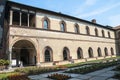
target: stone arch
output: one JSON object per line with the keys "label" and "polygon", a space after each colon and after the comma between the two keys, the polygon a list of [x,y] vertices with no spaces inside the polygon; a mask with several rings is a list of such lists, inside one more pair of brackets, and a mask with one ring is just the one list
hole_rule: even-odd
{"label": "stone arch", "polygon": [[110,48],[111,52],[111,55],[114,55],[114,50],[111,46],[111,50]]}
{"label": "stone arch", "polygon": [[37,48],[37,43],[33,40],[29,38],[17,38],[13,39],[10,43],[10,47],[11,47],[18,41],[22,40],[26,40],[34,44],[36,50]]}
{"label": "stone arch", "polygon": [[16,63],[17,64],[13,66],[19,66],[20,64],[21,61],[24,67],[25,66],[36,65],[37,61],[37,53],[36,48],[34,44],[35,43],[30,42],[32,41],[26,40],[22,39],[24,40],[19,40],[15,41],[13,45],[12,46],[12,61],[15,61]]}
{"label": "stone arch", "polygon": [[83,52],[82,48],[79,47],[77,50],[77,59],[82,59],[83,57]]}
{"label": "stone arch", "polygon": [[105,56],[108,56],[108,49],[106,47],[104,48]]}
{"label": "stone arch", "polygon": [[75,33],[80,33],[79,26],[76,22],[74,25]]}
{"label": "stone arch", "polygon": [[63,50],[63,60],[69,60],[70,56],[70,52],[68,48],[66,47],[64,47]]}
{"label": "stone arch", "polygon": [[103,29],[101,32],[102,32],[102,37],[105,37],[105,33]]}
{"label": "stone arch", "polygon": [[53,60],[53,51],[51,47],[47,46],[45,47],[43,53],[44,51],[44,62],[52,62]]}
{"label": "stone arch", "polygon": [[60,23],[60,31],[65,32],[67,32],[66,22],[62,20],[63,21],[60,21],[59,25]]}
{"label": "stone arch", "polygon": [[93,54],[93,50],[90,46],[88,50],[89,58],[93,58],[94,57]]}
{"label": "stone arch", "polygon": [[102,55],[101,48],[99,46],[97,50],[98,54],[98,57],[102,57]]}
{"label": "stone arch", "polygon": [[42,27],[44,30],[44,23],[46,20],[47,24],[47,30],[51,29],[50,28],[50,20],[46,15],[43,19],[42,17]]}
{"label": "stone arch", "polygon": [[89,35],[90,35],[90,29],[87,25],[86,27],[86,34]]}
{"label": "stone arch", "polygon": [[95,28],[95,36],[98,36],[98,30],[99,29]]}

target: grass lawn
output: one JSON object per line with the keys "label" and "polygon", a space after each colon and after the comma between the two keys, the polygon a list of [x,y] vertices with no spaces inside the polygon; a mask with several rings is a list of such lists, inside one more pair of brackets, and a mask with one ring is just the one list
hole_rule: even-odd
{"label": "grass lawn", "polygon": [[65,73],[69,73],[80,74],[84,74],[98,70],[112,66],[118,65],[118,61],[111,61],[113,62],[100,63],[91,64],[91,66],[79,67],[81,68],[73,69],[68,70],[70,71],[65,71]]}
{"label": "grass lawn", "polygon": [[3,78],[5,78],[9,76],[10,75],[16,74],[16,72],[10,72],[8,73],[0,73],[0,80]]}
{"label": "grass lawn", "polygon": [[116,56],[118,57],[114,57],[103,59],[95,60],[84,62],[77,63],[71,64],[70,64],[63,65],[69,68],[76,67],[86,64],[99,63],[99,62],[111,60],[116,59],[120,59],[120,56]]}

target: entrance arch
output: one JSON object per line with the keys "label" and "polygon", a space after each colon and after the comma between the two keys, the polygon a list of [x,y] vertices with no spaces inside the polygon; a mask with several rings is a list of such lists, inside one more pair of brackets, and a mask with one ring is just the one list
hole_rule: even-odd
{"label": "entrance arch", "polygon": [[13,66],[19,66],[21,61],[23,65],[23,66],[27,66],[36,65],[36,56],[37,56],[35,47],[33,43],[27,40],[20,40],[15,43],[14,44],[12,47],[12,63],[13,61],[15,65]]}

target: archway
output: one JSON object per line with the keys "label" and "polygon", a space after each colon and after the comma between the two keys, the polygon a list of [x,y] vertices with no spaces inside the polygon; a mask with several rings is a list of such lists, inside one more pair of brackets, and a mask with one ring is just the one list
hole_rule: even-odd
{"label": "archway", "polygon": [[97,50],[98,54],[98,57],[101,57],[102,56],[101,49],[102,48],[98,48]]}
{"label": "archway", "polygon": [[108,56],[108,50],[105,46],[104,53],[105,51],[105,56]]}
{"label": "archway", "polygon": [[64,47],[63,52],[63,60],[69,60],[70,56],[70,53],[68,48],[66,47]]}
{"label": "archway", "polygon": [[44,56],[44,60],[45,62],[49,62],[53,61],[53,52],[51,48],[47,46],[46,48],[45,46]]}
{"label": "archway", "polygon": [[77,57],[78,59],[82,59],[83,57],[83,52],[81,48],[79,47],[77,51]]}
{"label": "archway", "polygon": [[36,51],[35,47],[32,42],[31,42],[27,40],[22,40],[18,41],[13,45],[12,50],[12,60],[13,66],[20,66],[20,62],[22,62],[23,66],[27,66],[36,65],[36,58],[37,54],[36,56]]}
{"label": "archway", "polygon": [[88,49],[89,57],[89,58],[93,58],[94,57],[93,54],[93,49],[91,47]]}

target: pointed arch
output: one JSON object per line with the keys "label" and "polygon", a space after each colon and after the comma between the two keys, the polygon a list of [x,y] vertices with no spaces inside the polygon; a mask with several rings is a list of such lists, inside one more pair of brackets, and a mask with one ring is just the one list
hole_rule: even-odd
{"label": "pointed arch", "polygon": [[102,37],[105,37],[105,34],[103,29],[102,32]]}
{"label": "pointed arch", "polygon": [[90,46],[88,50],[89,58],[93,58],[94,57],[93,54],[93,50]]}
{"label": "pointed arch", "polygon": [[79,47],[77,50],[77,59],[82,59],[83,57],[83,52],[82,48]]}
{"label": "pointed arch", "polygon": [[108,49],[106,47],[104,48],[105,56],[108,56]]}
{"label": "pointed arch", "polygon": [[68,48],[66,47],[64,47],[63,50],[63,60],[69,60],[70,56],[70,52]]}
{"label": "pointed arch", "polygon": [[90,35],[90,30],[88,26],[86,26],[86,34],[89,35]]}
{"label": "pointed arch", "polygon": [[44,61],[47,62],[52,62],[53,60],[53,52],[51,47],[47,46],[44,48]]}
{"label": "pointed arch", "polygon": [[43,29],[49,30],[50,28],[50,19],[48,17],[44,17],[42,20],[42,23]]}
{"label": "pointed arch", "polygon": [[102,49],[98,47],[97,51],[98,53],[98,57],[101,57],[102,55],[101,50]]}
{"label": "pointed arch", "polygon": [[60,29],[62,32],[66,32],[67,31],[66,26],[66,25],[65,21],[61,21],[60,24]]}
{"label": "pointed arch", "polygon": [[80,33],[79,26],[77,23],[74,25],[75,33]]}
{"label": "pointed arch", "polygon": [[99,29],[95,28],[95,36],[98,36],[98,30]]}
{"label": "pointed arch", "polygon": [[111,46],[111,55],[114,55],[114,50]]}

